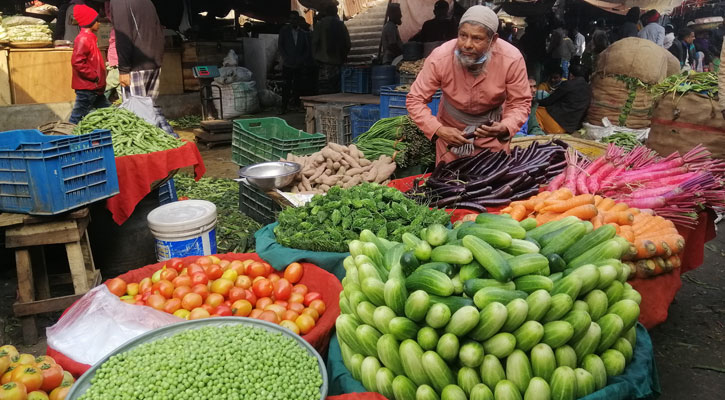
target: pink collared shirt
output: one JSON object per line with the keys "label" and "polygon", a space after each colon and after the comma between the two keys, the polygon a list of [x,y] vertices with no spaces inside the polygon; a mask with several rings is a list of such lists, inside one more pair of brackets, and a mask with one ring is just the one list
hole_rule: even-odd
{"label": "pink collared shirt", "polygon": [[[503,40],[496,40],[484,73],[475,76],[459,63],[454,53],[457,39],[453,39],[436,48],[425,61],[424,66],[414,82],[408,95],[406,103],[410,116],[428,138],[432,138],[436,131],[443,125],[463,130],[466,125],[450,117],[442,103],[447,102],[459,111],[474,115],[479,115],[501,106],[503,110],[501,122],[506,126],[511,136],[518,132],[528,117],[531,107],[531,94],[524,60],[518,49]],[[501,143],[495,138],[476,138],[475,143],[477,153],[483,148],[509,151],[509,142]],[[443,160],[449,162],[457,157],[447,150],[447,143],[439,139],[436,144],[437,150],[437,163]],[[437,116],[433,116],[427,105],[439,88],[443,93]]]}

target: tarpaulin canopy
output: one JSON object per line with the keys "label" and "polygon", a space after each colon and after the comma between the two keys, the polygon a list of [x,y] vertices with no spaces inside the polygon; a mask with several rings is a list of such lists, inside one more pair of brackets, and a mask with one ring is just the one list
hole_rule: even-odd
{"label": "tarpaulin canopy", "polygon": [[638,7],[642,10],[647,10],[654,9],[663,14],[670,12],[681,4],[684,0],[613,0],[609,1],[605,0],[583,0],[586,2],[594,6],[607,11],[610,12],[622,15],[626,14],[629,9],[633,7]]}

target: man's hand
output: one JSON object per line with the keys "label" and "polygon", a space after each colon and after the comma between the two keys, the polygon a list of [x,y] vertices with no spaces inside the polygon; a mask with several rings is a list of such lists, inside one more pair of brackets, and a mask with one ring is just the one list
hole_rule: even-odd
{"label": "man's hand", "polygon": [[455,147],[469,143],[467,139],[464,137],[462,132],[456,128],[450,127],[441,126],[435,133],[439,138],[439,139],[443,140],[448,144]]}
{"label": "man's hand", "polygon": [[130,85],[130,74],[120,74],[119,76],[119,80],[120,86],[125,87],[129,87]]}
{"label": "man's hand", "polygon": [[482,125],[477,128],[475,132],[478,137],[497,137],[509,134],[508,128],[499,122],[494,122],[490,125]]}

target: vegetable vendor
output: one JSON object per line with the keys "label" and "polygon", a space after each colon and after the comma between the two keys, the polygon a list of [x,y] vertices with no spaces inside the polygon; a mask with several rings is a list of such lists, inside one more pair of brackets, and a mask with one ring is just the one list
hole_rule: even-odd
{"label": "vegetable vendor", "polygon": [[[527,119],[530,111],[531,93],[529,88],[525,63],[522,55],[514,46],[497,38],[498,18],[490,8],[483,6],[473,6],[466,11],[459,24],[457,39],[450,40],[434,50],[426,60],[424,66],[411,88],[406,104],[411,117],[429,139],[436,142],[436,162],[452,160],[479,152],[484,148],[508,151],[511,137],[518,131]],[[427,105],[440,87],[443,94],[436,118]]]}

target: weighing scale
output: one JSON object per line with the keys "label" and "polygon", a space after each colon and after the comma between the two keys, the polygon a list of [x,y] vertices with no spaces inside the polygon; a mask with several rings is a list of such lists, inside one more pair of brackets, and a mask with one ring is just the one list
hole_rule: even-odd
{"label": "weighing scale", "polygon": [[218,68],[212,65],[206,66],[196,66],[192,67],[193,76],[199,80],[200,86],[200,96],[202,111],[202,116],[201,129],[195,129],[194,132],[198,143],[206,144],[207,148],[222,144],[230,144],[232,141],[232,134],[233,126],[232,122],[221,119],[215,119],[210,112],[210,108],[214,107],[212,102],[218,99],[219,105],[218,115],[223,115],[223,106],[222,102],[221,89],[216,86],[217,96],[214,95],[215,86],[212,85],[214,78],[219,77],[220,75]]}

